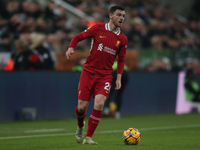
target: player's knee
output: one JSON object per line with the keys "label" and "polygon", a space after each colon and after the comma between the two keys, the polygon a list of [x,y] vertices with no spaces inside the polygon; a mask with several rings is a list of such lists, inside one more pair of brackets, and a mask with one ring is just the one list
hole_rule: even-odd
{"label": "player's knee", "polygon": [[104,105],[104,103],[103,102],[99,102],[95,104],[95,108],[98,110],[102,110]]}
{"label": "player's knee", "polygon": [[84,112],[86,111],[89,104],[89,102],[88,101],[78,100],[78,108],[79,112],[85,113]]}
{"label": "player's knee", "polygon": [[87,108],[87,107],[83,105],[79,105],[78,109],[79,107],[79,112],[85,112]]}

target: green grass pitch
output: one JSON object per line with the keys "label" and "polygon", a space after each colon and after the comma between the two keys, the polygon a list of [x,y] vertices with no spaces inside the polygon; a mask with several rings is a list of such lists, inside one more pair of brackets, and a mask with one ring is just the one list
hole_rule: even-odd
{"label": "green grass pitch", "polygon": [[[122,116],[122,118],[117,120],[113,118],[102,118],[100,123],[93,137],[93,140],[98,142],[98,145],[88,145],[78,144],[75,139],[75,132],[77,127],[75,118],[66,119],[58,120],[49,120],[27,121],[3,122],[0,123],[0,150],[89,150],[127,150],[131,149],[138,150],[200,150],[200,114],[192,113],[193,114],[179,115],[172,114],[142,115]],[[133,127],[138,129],[141,133],[141,142],[137,145],[125,145],[122,140],[122,136],[123,130],[130,127]],[[89,120],[86,118],[86,122]],[[87,129],[87,123],[86,126]]]}

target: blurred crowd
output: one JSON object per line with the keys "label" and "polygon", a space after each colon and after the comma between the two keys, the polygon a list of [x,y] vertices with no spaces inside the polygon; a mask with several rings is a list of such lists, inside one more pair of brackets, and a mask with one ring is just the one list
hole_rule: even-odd
{"label": "blurred crowd", "polygon": [[84,12],[90,16],[93,16],[96,22],[102,21],[104,22],[108,21],[108,11],[111,5],[118,4],[122,6],[126,9],[126,19],[124,25],[122,29],[129,41],[128,46],[131,49],[137,49],[150,48],[158,50],[162,50],[168,48],[176,50],[180,50],[185,51],[193,49],[200,49],[200,25],[199,16],[200,14],[199,9],[196,5],[198,1],[194,4],[195,8],[191,8],[192,12],[185,17],[179,15],[175,13],[171,5],[162,6],[159,0],[126,0],[122,1],[118,0],[99,0],[95,1],[89,0],[64,0],[73,5]]}
{"label": "blurred crowd", "polygon": [[[76,34],[84,30],[88,27],[96,23],[108,22],[109,9],[111,5],[117,4],[123,6],[126,10],[126,18],[122,28],[123,32],[128,38],[128,49],[134,50],[151,49],[159,51],[169,50],[176,51],[181,51],[185,52],[190,51],[198,51],[200,48],[200,14],[199,7],[200,3],[198,0],[194,3],[188,16],[183,17],[174,12],[174,11],[171,5],[162,6],[159,0],[95,0],[65,0],[65,1],[88,15],[93,17],[93,19],[89,20],[85,17],[80,19],[79,23],[77,23],[67,15],[65,8],[51,1],[47,1],[47,5],[40,5],[39,1],[29,0],[0,0],[0,52],[11,52],[14,63],[13,69],[20,70],[36,70],[40,69],[45,70],[54,70],[56,64],[58,60],[58,53],[66,51],[70,41]],[[165,61],[161,60],[157,60],[145,67],[145,71],[160,70],[170,70]],[[88,50],[90,45],[88,40],[80,42],[77,46],[77,49],[82,50]],[[155,69],[151,66],[161,66],[161,68]],[[198,59],[194,58],[199,65]],[[28,66],[26,61],[29,61]],[[166,65],[164,68],[162,64]],[[21,59],[26,57],[26,59]]]}

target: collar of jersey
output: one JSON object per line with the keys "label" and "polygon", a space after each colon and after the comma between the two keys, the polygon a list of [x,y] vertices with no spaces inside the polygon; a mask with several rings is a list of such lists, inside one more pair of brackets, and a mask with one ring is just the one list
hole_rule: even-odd
{"label": "collar of jersey", "polygon": [[[111,31],[109,23],[106,23],[105,25],[105,29]],[[120,28],[118,26],[118,30],[115,32],[113,32],[117,35],[121,34],[120,33]]]}

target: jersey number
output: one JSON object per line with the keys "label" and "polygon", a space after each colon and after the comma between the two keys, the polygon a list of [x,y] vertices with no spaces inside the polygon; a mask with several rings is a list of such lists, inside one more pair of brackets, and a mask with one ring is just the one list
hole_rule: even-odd
{"label": "jersey number", "polygon": [[105,84],[106,86],[104,88],[105,90],[110,91],[110,89],[111,87],[109,82],[106,82]]}

